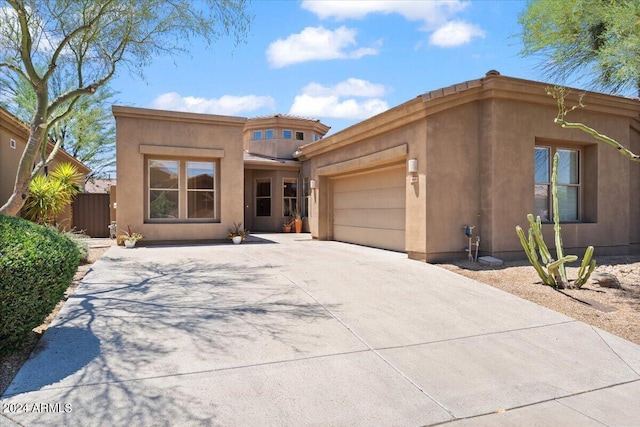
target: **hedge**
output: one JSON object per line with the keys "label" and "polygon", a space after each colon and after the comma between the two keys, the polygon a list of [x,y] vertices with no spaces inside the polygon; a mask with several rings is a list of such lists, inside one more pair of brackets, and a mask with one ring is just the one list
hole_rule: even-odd
{"label": "hedge", "polygon": [[32,329],[39,326],[62,298],[66,289],[71,283],[79,263],[79,252],[76,245],[69,239],[53,229],[18,218],[0,215],[0,355],[9,353],[21,347]]}

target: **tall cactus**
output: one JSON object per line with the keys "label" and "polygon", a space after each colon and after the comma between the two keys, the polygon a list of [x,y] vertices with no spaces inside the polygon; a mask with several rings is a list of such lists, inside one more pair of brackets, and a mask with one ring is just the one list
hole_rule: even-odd
{"label": "tall cactus", "polygon": [[[578,273],[578,277],[573,284],[569,283],[566,274],[565,263],[577,261],[578,257],[574,255],[564,255],[562,243],[557,194],[557,171],[559,154],[555,153],[553,164],[551,182],[555,241],[557,261],[552,258],[543,237],[541,220],[539,216],[534,220],[533,214],[526,215],[530,226],[527,239],[524,232],[520,226],[516,226],[516,231],[526,255],[545,285],[561,288],[580,288],[588,279],[595,268],[596,262],[592,257],[594,250],[593,246],[589,246],[586,251]],[[539,262],[538,252],[544,267]]]}

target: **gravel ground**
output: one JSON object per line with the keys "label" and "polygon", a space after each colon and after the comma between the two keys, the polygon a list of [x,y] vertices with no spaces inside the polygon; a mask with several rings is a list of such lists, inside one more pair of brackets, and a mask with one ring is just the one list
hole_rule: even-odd
{"label": "gravel ground", "polygon": [[[640,345],[640,256],[612,256],[595,258],[598,264],[594,273],[603,272],[615,275],[622,285],[624,289],[614,289],[601,287],[589,280],[580,290],[563,290],[562,293],[542,284],[534,268],[526,261],[506,262],[500,267],[486,267],[474,262],[464,261],[447,264],[440,264],[441,267],[492,286],[602,329]],[[567,272],[569,280],[576,279],[578,267],[568,267]]]}

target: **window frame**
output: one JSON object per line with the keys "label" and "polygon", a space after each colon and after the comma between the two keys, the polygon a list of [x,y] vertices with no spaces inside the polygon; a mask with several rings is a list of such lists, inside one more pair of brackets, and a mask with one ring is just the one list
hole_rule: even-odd
{"label": "window frame", "polygon": [[[295,131],[294,135],[294,139],[297,141],[304,141],[304,131]],[[303,136],[300,138],[298,138],[298,134],[299,135]]]}
{"label": "window frame", "polygon": [[[272,180],[269,176],[269,178],[256,178],[254,182],[254,186],[255,192],[254,191],[255,198],[254,196],[255,204],[255,213],[254,211],[256,217],[262,217],[266,218],[272,216],[273,208],[273,202],[272,204],[273,196]],[[270,199],[269,206],[269,215],[260,215],[258,212],[258,199]],[[258,190],[257,192],[259,182],[269,182],[269,196],[258,196]]]}
{"label": "window frame", "polygon": [[[298,210],[298,193],[299,195],[298,186],[298,178],[284,177],[282,181],[283,182],[282,189],[282,209],[283,217],[291,217],[294,211]],[[294,183],[296,188],[296,192],[295,196],[285,196],[285,187],[287,183]],[[289,215],[287,215],[287,206],[291,207],[291,200],[293,200],[295,205],[294,209],[289,209]]]}
{"label": "window frame", "polygon": [[[262,134],[262,130],[254,130],[252,135],[252,140],[256,141],[261,140],[263,140]],[[256,137],[257,136],[259,137]]]}
{"label": "window frame", "polygon": [[[264,140],[271,140],[275,139],[275,133],[274,129],[266,129],[264,132]],[[270,133],[270,137],[268,136]]]}
{"label": "window frame", "polygon": [[[289,129],[283,129],[282,132],[282,139],[286,139],[289,140],[293,139],[293,131]],[[284,134],[287,132],[289,132],[289,136],[288,137]]]}
{"label": "window frame", "polygon": [[[220,185],[220,158],[196,158],[192,157],[182,158],[158,156],[145,156],[146,174],[144,183],[146,203],[144,209],[144,222],[156,224],[197,223],[220,223],[220,195],[217,187]],[[190,218],[188,200],[189,192],[197,190],[188,188],[187,163],[213,163],[213,189],[205,189],[200,191],[213,191],[213,218]],[[176,191],[178,194],[178,205],[177,210],[178,214],[178,218],[151,218],[151,190]],[[175,189],[155,188],[151,188],[151,163],[154,161],[164,161],[177,162],[178,166],[178,187]]]}
{"label": "window frame", "polygon": [[[207,160],[184,160],[185,165],[186,203],[186,208],[185,219],[189,221],[198,220],[205,220],[209,221],[217,219],[217,194],[216,187],[217,181],[216,176],[217,172],[216,162]],[[210,163],[213,168],[213,187],[210,189],[189,189],[189,178],[188,174],[189,170],[189,163]],[[213,193],[213,218],[191,217],[189,215],[189,194],[196,192]]]}
{"label": "window frame", "polygon": [[[541,218],[541,223],[553,223],[553,205],[551,185],[551,180],[553,164],[553,159],[557,151],[569,151],[577,153],[577,184],[567,183],[557,183],[558,189],[562,187],[571,188],[577,188],[576,212],[577,219],[565,220],[560,220],[561,223],[579,223],[584,222],[583,194],[584,190],[583,173],[584,155],[584,150],[582,146],[578,146],[571,144],[556,144],[545,143],[541,144],[536,144],[534,148],[534,210],[536,218],[539,215],[535,206],[535,188],[538,186],[546,186],[547,190],[547,209],[549,213],[547,220]],[[547,149],[549,154],[547,164],[548,182],[540,182],[536,181],[535,151],[538,147]]]}
{"label": "window frame", "polygon": [[302,196],[301,213],[303,217],[310,217],[309,207],[310,199],[310,178],[304,176],[302,186]]}
{"label": "window frame", "polygon": [[[146,158],[147,170],[146,187],[147,207],[147,211],[145,216],[147,221],[156,222],[174,222],[180,220],[180,214],[182,209],[180,192],[181,178],[182,172],[180,160],[176,159],[158,158]],[[177,208],[178,216],[177,218],[169,218],[165,217],[155,218],[151,216],[151,191],[164,191],[177,192],[178,196],[178,204]],[[153,161],[168,161],[177,163],[178,169],[177,177],[178,183],[177,188],[169,188],[151,187],[151,170]]]}

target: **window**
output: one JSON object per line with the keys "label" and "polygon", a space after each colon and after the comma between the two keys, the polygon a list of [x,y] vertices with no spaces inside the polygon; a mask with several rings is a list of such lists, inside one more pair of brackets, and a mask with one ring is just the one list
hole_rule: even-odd
{"label": "window", "polygon": [[211,162],[187,162],[187,218],[202,218],[213,219],[215,216],[215,165]]}
{"label": "window", "polygon": [[295,139],[298,140],[304,140],[304,132],[300,131],[296,131],[295,134]]}
{"label": "window", "polygon": [[319,134],[313,133],[312,141],[314,142],[320,140],[322,138]]}
{"label": "window", "polygon": [[283,181],[283,216],[287,217],[292,216],[297,209],[297,178],[285,178]]}
{"label": "window", "polygon": [[17,145],[15,140],[14,139],[10,139],[10,148],[15,149],[16,149],[16,145]]}
{"label": "window", "polygon": [[560,221],[580,221],[580,172],[580,150],[576,149],[549,147],[535,147],[535,215],[540,216],[542,221],[550,223],[553,219],[553,211],[551,189],[551,175],[553,156],[558,152],[558,206]]}
{"label": "window", "polygon": [[148,211],[147,216],[149,220],[191,220],[200,221],[217,219],[216,192],[216,163],[212,161],[201,160],[195,161],[156,159],[148,159]]}
{"label": "window", "polygon": [[267,178],[265,179],[256,179],[256,216],[271,216],[271,180]]}
{"label": "window", "polygon": [[174,160],[149,160],[149,219],[175,219],[179,218],[179,162]]}
{"label": "window", "polygon": [[265,130],[265,139],[274,139],[274,131],[272,130]]}
{"label": "window", "polygon": [[262,140],[262,131],[254,131],[253,134],[253,140]]}
{"label": "window", "polygon": [[292,139],[292,131],[290,130],[283,130],[283,134],[282,135],[283,139]]}
{"label": "window", "polygon": [[303,217],[309,217],[309,201],[310,191],[309,178],[304,176],[303,180],[302,193],[303,200],[302,211],[301,213]]}

